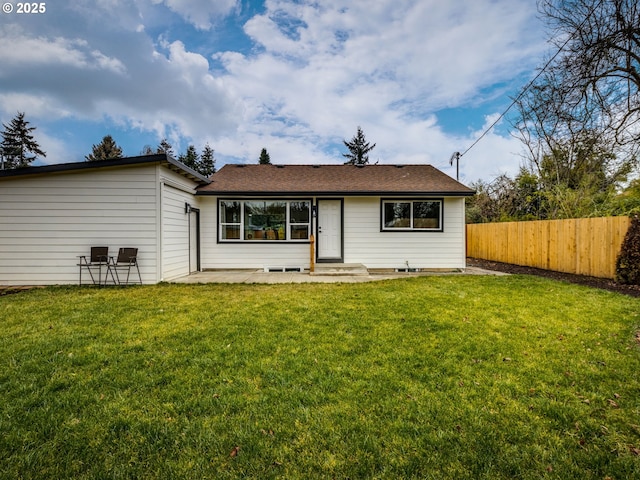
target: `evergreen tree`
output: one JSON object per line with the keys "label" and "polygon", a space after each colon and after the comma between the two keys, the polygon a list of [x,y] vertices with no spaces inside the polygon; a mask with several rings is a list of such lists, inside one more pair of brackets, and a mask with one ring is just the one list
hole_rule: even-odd
{"label": "evergreen tree", "polygon": [[197,171],[206,177],[211,176],[216,170],[215,166],[214,149],[211,148],[208,143],[205,146],[201,155]]}
{"label": "evergreen tree", "polygon": [[262,148],[261,153],[259,159],[259,164],[271,164],[270,157],[269,153],[267,152],[266,148]]}
{"label": "evergreen tree", "polygon": [[343,140],[344,145],[349,149],[349,153],[342,155],[349,160],[344,164],[357,165],[364,165],[369,163],[369,158],[368,153],[376,146],[375,142],[372,146],[367,142],[364,134],[360,126],[358,126],[356,135],[352,139],[350,142]]}
{"label": "evergreen tree", "polygon": [[98,161],[119,158],[123,158],[123,153],[121,147],[118,146],[115,141],[110,135],[106,135],[98,145],[93,145],[91,154],[85,156],[86,161]]}
{"label": "evergreen tree", "polygon": [[168,155],[169,156],[173,157],[175,156],[172,145],[168,142],[166,138],[164,138],[160,143],[157,149],[157,153],[160,154],[164,153]]}
{"label": "evergreen tree", "polygon": [[177,159],[186,166],[194,170],[198,171],[199,157],[194,145],[189,145],[185,154],[181,154]]}
{"label": "evergreen tree", "polygon": [[631,223],[624,239],[616,264],[616,282],[631,285],[640,285],[640,216],[634,215],[631,219]]}
{"label": "evergreen tree", "polygon": [[46,157],[46,153],[40,149],[32,134],[36,127],[29,127],[29,122],[25,120],[23,112],[18,112],[17,116],[13,119],[9,125],[3,124],[4,130],[1,134],[2,140],[0,148],[0,152],[3,160],[0,164],[0,168],[5,169],[12,169],[29,166],[38,156]]}

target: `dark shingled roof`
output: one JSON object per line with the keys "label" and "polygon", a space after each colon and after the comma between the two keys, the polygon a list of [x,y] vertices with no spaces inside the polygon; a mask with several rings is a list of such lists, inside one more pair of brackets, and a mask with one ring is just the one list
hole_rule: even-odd
{"label": "dark shingled roof", "polygon": [[285,195],[349,195],[353,196],[370,195],[429,195],[452,196],[472,196],[475,192],[430,165],[368,165],[364,166],[342,165],[242,165],[228,164],[213,175],[209,184],[199,187],[198,194],[203,195],[266,195],[270,196]]}

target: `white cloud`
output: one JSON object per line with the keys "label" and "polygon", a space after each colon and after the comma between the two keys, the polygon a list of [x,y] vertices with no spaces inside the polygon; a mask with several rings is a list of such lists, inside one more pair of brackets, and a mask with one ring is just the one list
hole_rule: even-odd
{"label": "white cloud", "polygon": [[187,51],[181,40],[167,44],[167,55],[157,52],[147,37],[139,32],[124,34],[120,44],[112,43],[112,52],[107,53],[99,41],[71,38],[60,36],[52,38],[27,33],[18,26],[10,26],[0,30],[0,41],[9,46],[0,50],[0,63],[7,67],[0,70],[0,109],[9,115],[18,110],[49,119],[62,118],[69,116],[94,120],[108,118],[120,125],[130,125],[139,129],[156,131],[159,135],[170,136],[176,130],[183,136],[198,138],[212,131],[227,132],[235,127],[239,120],[237,103],[227,91],[224,80],[210,74],[208,60],[200,54]]}
{"label": "white cloud", "polygon": [[[102,120],[165,137],[201,146],[208,141],[221,159],[256,161],[262,147],[270,152],[272,161],[282,163],[342,163],[342,139],[350,139],[359,124],[376,147],[370,158],[383,163],[431,163],[446,170],[451,153],[469,146],[480,133],[451,134],[435,121],[438,109],[483,105],[482,92],[500,83],[507,91],[516,78],[535,67],[544,44],[532,0],[493,0],[455,1],[427,0],[356,2],[349,0],[266,0],[264,13],[250,18],[243,26],[255,49],[225,46],[223,36],[211,41],[217,21],[247,6],[236,0],[98,0],[79,0],[67,6],[68,12],[57,9],[43,23],[0,26],[0,112],[10,116],[25,109],[30,117]],[[463,173],[472,180],[518,167],[518,142],[491,132],[460,161]],[[180,25],[179,17],[195,27]]]}
{"label": "white cloud", "polygon": [[[475,132],[466,137],[446,135],[434,121],[433,113],[439,109],[483,102],[479,92],[497,82],[509,82],[533,66],[543,44],[538,31],[529,27],[536,9],[532,2],[494,1],[460,2],[421,1],[409,2],[351,2],[293,3],[281,0],[271,0],[265,13],[247,22],[245,30],[265,51],[250,57],[231,52],[219,56],[228,70],[228,81],[245,101],[245,119],[255,139],[251,151],[259,151],[259,141],[280,145],[278,133],[290,132],[293,125],[302,126],[320,138],[304,133],[313,147],[322,142],[338,144],[344,138],[350,138],[358,124],[362,126],[369,140],[378,144],[371,156],[383,162],[428,162],[444,168],[453,152],[473,143]],[[464,160],[476,155],[476,163],[469,163],[469,175],[486,175],[487,171],[517,170],[518,159],[513,154],[519,144],[513,140],[491,133]],[[272,154],[272,160],[290,163],[303,158],[301,148],[280,148],[284,157]]]}
{"label": "white cloud", "polygon": [[213,76],[209,70],[209,64],[203,56],[186,50],[183,42],[177,41],[168,45],[168,57],[157,53],[131,70],[131,86],[119,85],[116,90],[120,95],[105,96],[98,102],[96,110],[122,125],[129,124],[137,129],[157,131],[159,137],[171,137],[178,133],[184,137],[199,139],[209,135],[213,132],[218,135],[227,134],[235,129],[240,119],[241,106],[229,91],[224,80]]}
{"label": "white cloud", "polygon": [[152,0],[156,4],[160,3],[164,4],[173,11],[180,15],[187,21],[200,30],[209,30],[212,26],[211,19],[223,17],[234,11],[237,7],[237,0]]}
{"label": "white cloud", "polygon": [[[434,0],[407,2],[332,2],[321,7],[275,0],[267,3],[270,8],[264,15],[255,17],[244,26],[248,34],[267,50],[261,57],[285,58],[300,71],[313,70],[319,80],[324,80],[322,72],[341,73],[337,80],[342,80],[350,85],[391,80],[399,86],[403,95],[426,100],[431,108],[465,100],[479,89],[527,67],[521,59],[539,52],[539,44],[529,42],[527,24],[533,15],[535,6],[528,2],[499,1],[445,2]],[[345,86],[339,82],[333,86],[336,91]]]}
{"label": "white cloud", "polygon": [[22,28],[14,24],[10,24],[0,28],[0,43],[2,47],[0,51],[0,62],[3,66],[4,71],[14,68],[54,65],[83,69],[106,70],[121,74],[126,71],[125,66],[117,59],[106,55],[99,50],[90,48],[89,44],[84,39],[59,37],[51,38],[31,36],[24,32]]}
{"label": "white cloud", "polygon": [[18,112],[28,112],[30,117],[41,118],[64,118],[72,115],[72,111],[66,108],[58,102],[56,98],[48,95],[38,95],[22,93],[7,93],[5,94],[0,94],[0,111],[6,112],[10,115],[14,115]]}
{"label": "white cloud", "polygon": [[41,161],[46,164],[61,163],[66,163],[74,161],[74,156],[70,154],[69,147],[59,138],[50,135],[39,129],[35,132],[36,139],[41,149],[48,155],[44,158],[40,158]]}
{"label": "white cloud", "polygon": [[169,45],[169,51],[170,53],[169,60],[171,68],[178,72],[182,72],[183,76],[189,76],[193,75],[200,76],[207,76],[209,67],[208,61],[201,55],[186,51],[184,44],[180,41],[176,41]]}

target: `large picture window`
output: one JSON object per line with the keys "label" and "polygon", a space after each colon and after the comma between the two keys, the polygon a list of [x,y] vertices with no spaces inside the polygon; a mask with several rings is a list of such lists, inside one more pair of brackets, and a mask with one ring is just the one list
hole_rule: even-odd
{"label": "large picture window", "polygon": [[426,199],[424,200],[382,200],[382,231],[388,231],[409,230],[407,231],[420,230],[442,231],[442,199]]}
{"label": "large picture window", "polygon": [[310,238],[311,200],[255,200],[219,200],[219,223],[220,241],[244,241],[248,242],[265,241],[277,242],[284,241],[304,241]]}

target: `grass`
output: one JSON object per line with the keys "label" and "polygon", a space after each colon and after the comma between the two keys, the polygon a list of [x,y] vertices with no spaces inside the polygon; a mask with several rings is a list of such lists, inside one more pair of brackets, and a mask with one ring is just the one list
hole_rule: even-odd
{"label": "grass", "polygon": [[527,276],[504,277],[427,277],[362,284],[242,285],[164,285],[118,289],[56,287],[0,297],[0,478],[186,478],[358,478],[623,479],[640,477],[640,349],[634,338],[640,326],[640,299]]}

